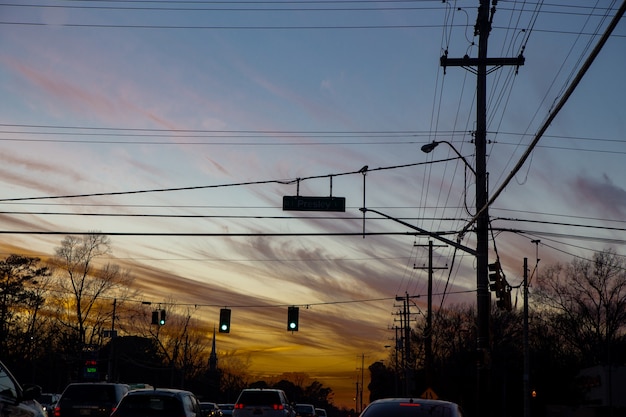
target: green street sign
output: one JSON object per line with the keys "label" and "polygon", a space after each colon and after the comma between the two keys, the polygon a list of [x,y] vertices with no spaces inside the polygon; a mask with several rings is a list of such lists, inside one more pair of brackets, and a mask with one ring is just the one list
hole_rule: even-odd
{"label": "green street sign", "polygon": [[345,197],[327,197],[283,196],[283,211],[322,211],[345,212]]}

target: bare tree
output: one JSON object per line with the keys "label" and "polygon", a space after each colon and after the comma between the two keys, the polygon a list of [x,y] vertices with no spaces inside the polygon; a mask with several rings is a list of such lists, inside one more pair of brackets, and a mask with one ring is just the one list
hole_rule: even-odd
{"label": "bare tree", "polygon": [[624,260],[612,250],[595,253],[592,260],[576,259],[566,266],[558,264],[547,269],[538,280],[536,294],[540,301],[554,313],[553,326],[566,336],[563,340],[569,340],[590,365],[610,361],[610,347],[626,326],[626,276]]}
{"label": "bare tree", "polygon": [[[180,379],[176,381],[172,379],[171,384],[176,383],[183,387],[186,381],[197,377],[206,370],[210,348],[210,339],[199,321],[193,318],[197,308],[188,308],[184,314],[177,314],[174,301],[170,300],[163,303],[163,308],[159,307],[156,311],[165,310],[167,319],[164,325],[152,325],[145,319],[137,328],[139,333],[154,339],[171,370],[177,369],[180,373]],[[143,314],[148,317],[151,314]]]}
{"label": "bare tree", "polygon": [[[15,344],[22,340],[30,340],[37,317],[37,313],[44,302],[44,298],[37,291],[35,286],[38,280],[47,278],[50,274],[49,268],[40,265],[40,259],[18,255],[10,255],[5,259],[0,261],[0,355],[6,356],[8,354],[17,352],[6,352],[8,340]],[[30,282],[34,288],[28,288],[24,285]]]}
{"label": "bare tree", "polygon": [[228,402],[234,402],[242,389],[248,387],[250,380],[250,375],[249,371],[251,364],[250,353],[243,354],[235,350],[217,353],[220,359],[220,369],[222,373],[220,388],[224,399]]}
{"label": "bare tree", "polygon": [[54,263],[59,273],[59,284],[64,291],[71,295],[66,301],[64,315],[60,319],[63,325],[75,332],[76,339],[83,345],[90,344],[99,336],[98,329],[103,328],[103,321],[111,317],[111,300],[104,301],[105,296],[111,298],[119,292],[125,291],[132,281],[128,271],[124,271],[117,265],[109,263],[96,263],[97,258],[110,254],[111,250],[110,239],[105,235],[95,232],[81,236],[66,236],[55,251]]}

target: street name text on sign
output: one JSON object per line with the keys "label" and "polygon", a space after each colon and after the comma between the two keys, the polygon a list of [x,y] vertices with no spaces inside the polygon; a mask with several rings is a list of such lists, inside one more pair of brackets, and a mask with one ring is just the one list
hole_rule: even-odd
{"label": "street name text on sign", "polygon": [[283,196],[283,210],[300,211],[324,211],[345,212],[345,197],[321,197],[299,196]]}

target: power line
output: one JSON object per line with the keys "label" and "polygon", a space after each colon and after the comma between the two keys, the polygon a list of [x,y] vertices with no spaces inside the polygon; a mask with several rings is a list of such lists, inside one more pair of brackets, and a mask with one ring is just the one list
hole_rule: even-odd
{"label": "power line", "polygon": [[[311,176],[287,180],[267,180],[222,184],[180,187],[157,189],[149,189],[129,191],[94,193],[67,195],[28,197],[20,197],[16,198],[0,199],[0,202],[25,201],[55,199],[80,198],[103,196],[125,195],[163,192],[184,191],[204,189],[219,188],[235,187],[268,184],[278,184],[287,185],[301,182],[306,180],[326,178],[358,174],[362,175],[361,169],[356,171],[352,171],[340,173]],[[368,172],[396,169],[449,161],[459,159],[459,157],[443,159],[434,161],[414,163],[374,168],[369,169]]]}

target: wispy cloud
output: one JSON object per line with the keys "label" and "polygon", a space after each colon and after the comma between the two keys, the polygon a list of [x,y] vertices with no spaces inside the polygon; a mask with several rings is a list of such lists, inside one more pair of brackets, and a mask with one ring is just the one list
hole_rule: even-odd
{"label": "wispy cloud", "polygon": [[612,219],[623,219],[626,215],[626,189],[614,183],[612,179],[606,173],[600,178],[595,178],[588,176],[577,176],[572,183],[573,191],[575,192],[577,203],[585,200],[585,204],[603,214],[607,215]]}

